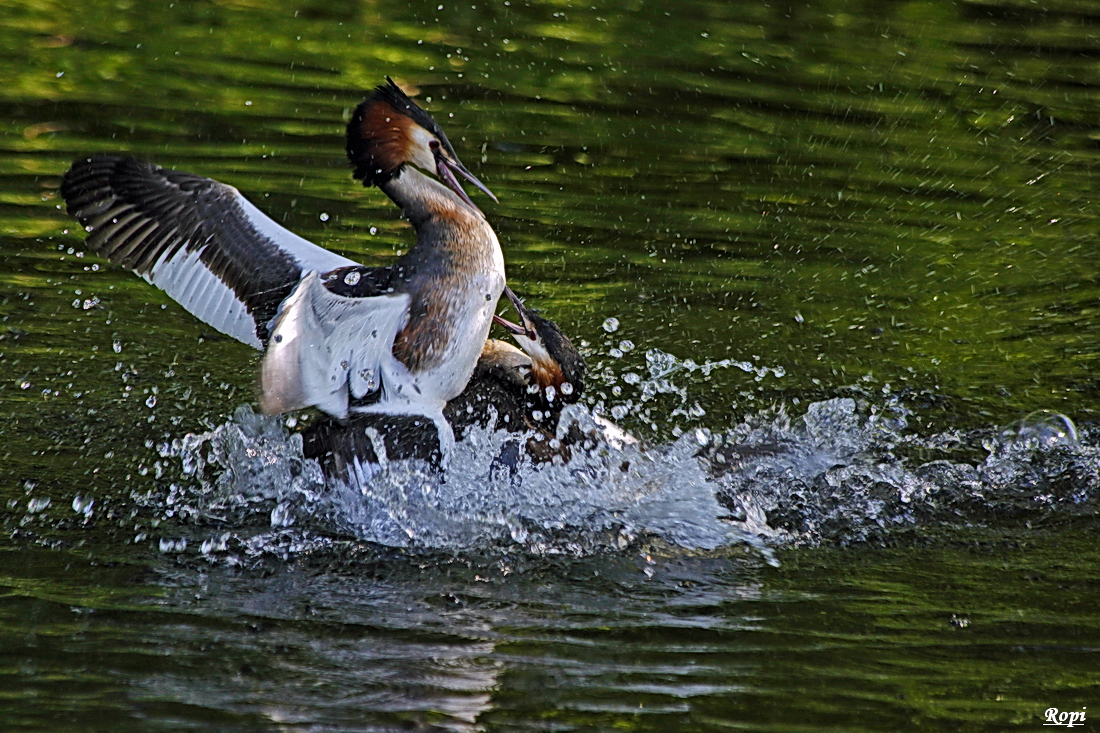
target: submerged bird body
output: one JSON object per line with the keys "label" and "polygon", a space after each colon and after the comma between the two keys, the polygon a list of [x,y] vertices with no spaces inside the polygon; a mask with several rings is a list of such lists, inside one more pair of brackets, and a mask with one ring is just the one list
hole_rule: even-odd
{"label": "submerged bird body", "polygon": [[[347,153],[357,179],[388,194],[417,231],[417,244],[389,267],[367,267],[308,242],[275,223],[231,187],[203,177],[165,169],[121,156],[96,156],[75,162],[60,187],[70,211],[88,230],[88,246],[113,262],[132,270],[166,292],[200,320],[241,341],[266,351],[261,366],[261,408],[270,413],[313,406],[341,420],[351,412],[426,415],[434,422],[445,445],[452,438],[441,413],[446,402],[461,393],[477,362],[505,281],[503,257],[494,231],[454,178],[455,171],[489,193],[461,164],[442,130],[391,81],[375,90],[355,111],[347,128]],[[416,170],[414,165],[439,177],[443,184]]]}

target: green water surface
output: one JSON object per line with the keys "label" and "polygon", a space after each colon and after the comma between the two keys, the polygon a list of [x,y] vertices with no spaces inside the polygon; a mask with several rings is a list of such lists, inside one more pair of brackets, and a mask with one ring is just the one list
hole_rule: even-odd
{"label": "green water surface", "polygon": [[[1002,426],[1038,408],[1061,411],[1083,426],[1096,421],[1100,300],[1094,170],[1100,141],[1100,3],[1076,0],[959,2],[771,2],[552,0],[77,2],[0,2],[0,729],[37,731],[746,730],[759,731],[1040,730],[1046,708],[1100,710],[1100,561],[1092,517],[1003,537],[952,532],[889,546],[782,550],[778,569],[746,557],[417,558],[343,545],[329,557],[238,568],[163,556],[133,497],[159,490],[156,445],[218,423],[253,396],[256,353],[202,326],[157,290],[87,252],[56,191],[62,174],[77,155],[120,151],[229,182],[292,231],[363,262],[382,262],[410,246],[412,233],[383,194],[354,184],[342,152],[346,114],[386,74],[417,90],[468,166],[501,200],[478,199],[501,239],[511,284],[590,350],[591,402],[627,406],[626,426],[658,441],[692,425],[720,429],[777,404],[796,414],[806,402],[839,396],[903,404],[917,434]],[[637,388],[616,375],[643,371],[650,348],[700,362],[731,359],[769,370],[683,375],[689,398],[641,401]],[[71,509],[76,496],[97,496],[95,522]]]}

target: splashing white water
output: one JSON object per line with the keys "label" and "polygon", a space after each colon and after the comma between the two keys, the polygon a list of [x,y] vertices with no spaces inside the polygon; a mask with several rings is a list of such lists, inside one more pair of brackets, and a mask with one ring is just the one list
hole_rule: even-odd
{"label": "splashing white water", "polygon": [[[417,461],[386,461],[381,441],[375,441],[380,464],[358,465],[348,481],[327,480],[316,462],[303,458],[302,440],[291,422],[260,416],[243,406],[231,421],[206,433],[184,437],[163,453],[177,458],[189,480],[174,485],[163,501],[166,516],[221,522],[217,537],[193,542],[207,556],[227,549],[226,528],[249,554],[312,550],[343,537],[393,548],[454,552],[494,550],[580,555],[644,544],[703,551],[735,547],[752,547],[772,562],[769,547],[787,544],[845,543],[872,540],[898,528],[1005,521],[1056,510],[1088,511],[1100,493],[1100,450],[1081,443],[1071,419],[1058,413],[1039,411],[1006,428],[918,437],[905,434],[907,413],[890,399],[860,408],[852,398],[811,403],[800,418],[779,409],[720,431],[702,427],[686,388],[673,380],[679,374],[706,381],[714,370],[734,367],[759,378],[783,378],[782,370],[729,360],[699,364],[652,349],[646,355],[646,377],[597,365],[596,390],[609,387],[622,399],[610,409],[613,417],[627,414],[654,429],[659,419],[672,427],[673,442],[647,445],[625,435],[611,436],[601,416],[608,395],[597,391],[590,406],[572,405],[563,414],[561,423],[606,436],[586,449],[574,445],[569,459],[537,464],[524,452],[525,437],[473,428],[455,448],[446,472]],[[906,451],[944,456],[921,462],[906,457]],[[672,395],[671,405],[654,406],[657,395]],[[613,350],[623,354],[634,346],[622,340]],[[633,395],[613,389],[627,384]],[[259,533],[239,530],[260,525]]]}
{"label": "splashing white water", "polygon": [[[962,436],[952,433],[921,437],[905,435],[904,412],[889,404],[861,412],[850,398],[811,403],[803,416],[793,419],[780,409],[716,434],[698,427],[665,446],[600,442],[589,450],[574,450],[571,460],[536,464],[520,449],[523,440],[507,433],[473,430],[457,445],[446,473],[417,461],[387,461],[362,467],[348,482],[326,480],[317,464],[302,457],[301,438],[278,419],[259,416],[243,406],[232,421],[204,434],[186,436],[169,450],[196,481],[175,486],[165,501],[168,516],[217,519],[230,527],[262,526],[260,533],[238,537],[248,553],[312,551],[342,537],[394,548],[455,552],[489,550],[578,555],[656,544],[694,552],[748,546],[773,561],[768,548],[778,545],[862,542],[905,527],[1025,523],[1057,514],[1092,513],[1100,493],[1100,449],[1080,442],[1072,421],[1059,413],[1038,412],[1007,428]],[[987,455],[977,463],[944,458],[916,463],[900,454],[912,451]],[[585,430],[602,428],[596,417],[578,405],[563,413],[563,425],[575,420]],[[224,533],[217,543],[202,542],[204,555],[227,547]]]}
{"label": "splashing white water", "polygon": [[[209,432],[179,440],[171,450],[200,481],[199,486],[173,503],[197,502],[191,513],[203,515],[254,505],[258,499],[276,502],[269,519],[273,529],[298,524],[392,547],[463,550],[493,547],[517,547],[533,553],[588,553],[604,548],[621,549],[642,538],[692,550],[709,550],[745,543],[762,549],[758,536],[723,519],[728,514],[715,499],[718,485],[709,478],[696,455],[702,447],[694,435],[653,451],[634,444],[618,446],[602,443],[591,450],[574,450],[571,461],[537,464],[519,450],[519,437],[505,433],[474,429],[457,446],[445,473],[418,461],[387,461],[363,467],[350,481],[325,480],[315,462],[302,458],[301,437],[288,431],[281,420],[259,416],[243,406],[232,421]],[[588,411],[573,405],[563,414],[562,425],[577,422],[584,430],[599,430],[599,425]]]}

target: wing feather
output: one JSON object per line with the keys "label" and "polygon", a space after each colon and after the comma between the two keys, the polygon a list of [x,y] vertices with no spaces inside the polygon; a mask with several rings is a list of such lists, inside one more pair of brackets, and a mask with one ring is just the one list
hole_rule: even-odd
{"label": "wing feather", "polygon": [[348,297],[336,294],[327,289],[316,272],[308,272],[285,302],[272,328],[272,337],[261,366],[261,409],[273,413],[313,406],[341,419],[347,415],[349,398],[361,398],[379,389],[385,394],[392,390],[400,391],[408,375],[408,370],[393,357],[392,348],[397,333],[408,323],[410,297],[405,294],[392,294],[369,297]]}
{"label": "wing feather", "polygon": [[299,237],[270,219],[232,187],[204,177],[166,169],[122,156],[106,155],[77,160],[66,174],[61,187],[69,212],[89,231],[88,246],[114,263],[129,268],[163,290],[194,315],[221,332],[261,349],[280,303],[309,269],[324,272],[357,264]]}

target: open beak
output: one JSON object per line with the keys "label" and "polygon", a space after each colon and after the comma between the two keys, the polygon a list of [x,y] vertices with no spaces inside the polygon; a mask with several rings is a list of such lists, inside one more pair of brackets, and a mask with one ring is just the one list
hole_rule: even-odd
{"label": "open beak", "polygon": [[440,177],[446,185],[458,195],[463,201],[476,210],[479,210],[463,189],[453,173],[456,172],[486,194],[495,202],[499,202],[495,195],[459,162],[446,160],[442,155],[436,155],[436,167]]}
{"label": "open beak", "polygon": [[537,335],[533,328],[528,324],[528,320],[524,316],[525,308],[522,302],[509,287],[505,286],[504,290],[504,294],[512,304],[524,325],[523,326],[515,324],[498,315],[493,316],[494,321],[514,334],[533,340],[537,340]]}
{"label": "open beak", "polygon": [[527,330],[521,326],[517,325],[498,315],[494,314],[493,321],[515,335],[527,336],[528,334]]}

